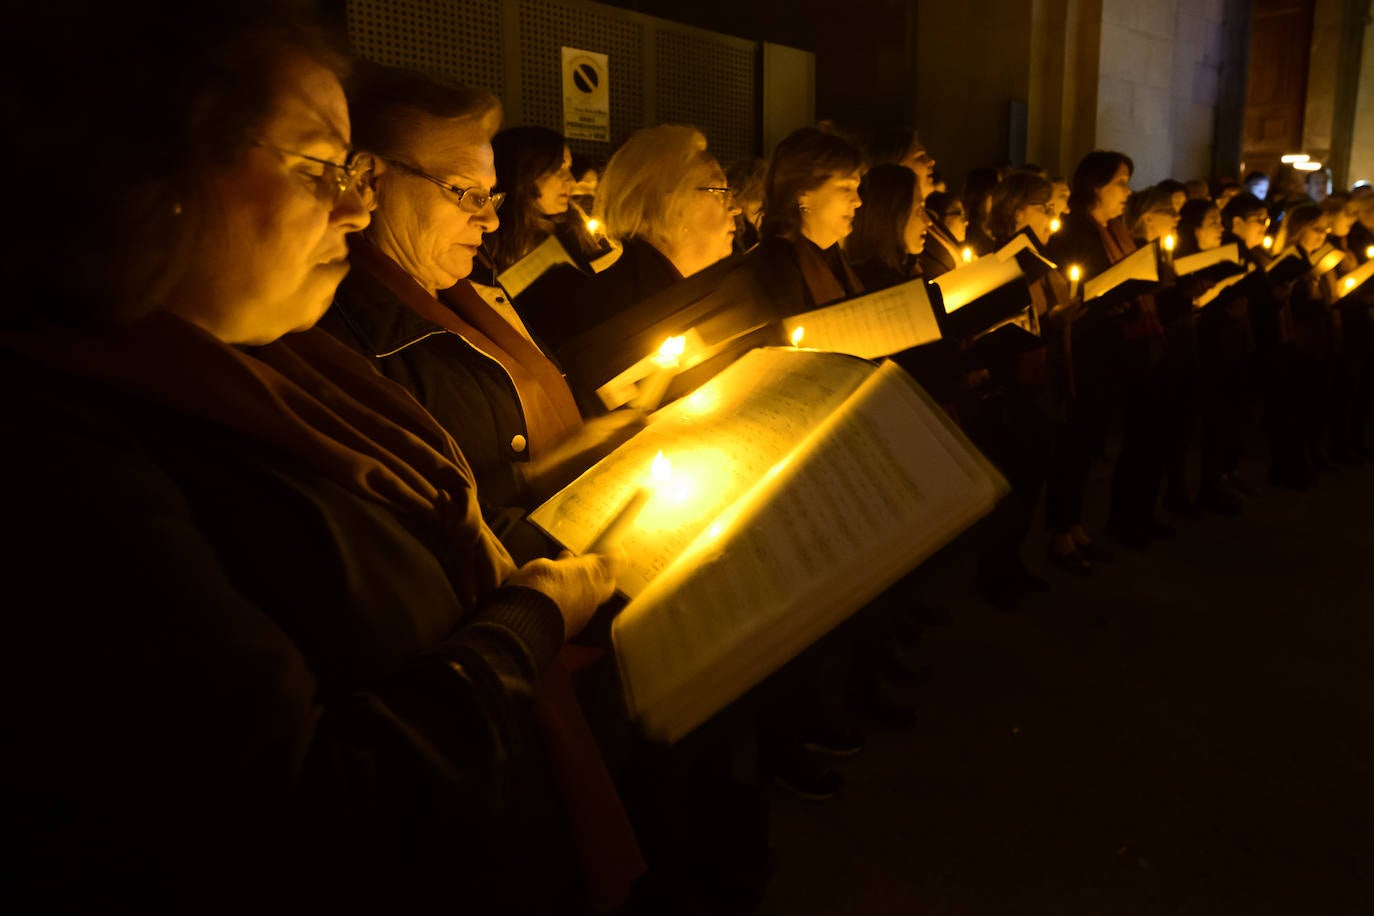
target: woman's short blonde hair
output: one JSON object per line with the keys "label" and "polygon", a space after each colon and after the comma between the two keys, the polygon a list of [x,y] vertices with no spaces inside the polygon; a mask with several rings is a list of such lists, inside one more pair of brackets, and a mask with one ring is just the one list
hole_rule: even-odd
{"label": "woman's short blonde hair", "polygon": [[702,173],[718,164],[706,151],[706,138],[697,128],[683,125],[661,125],[637,131],[616,151],[607,164],[596,191],[593,214],[601,222],[608,237],[620,241],[637,237],[658,245],[668,238],[684,199],[702,178]]}

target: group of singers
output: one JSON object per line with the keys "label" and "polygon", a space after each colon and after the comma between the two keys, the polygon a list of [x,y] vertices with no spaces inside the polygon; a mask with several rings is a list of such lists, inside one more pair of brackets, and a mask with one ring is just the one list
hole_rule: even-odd
{"label": "group of singers", "polygon": [[[11,537],[4,564],[13,587],[6,659],[8,889],[31,911],[415,910],[436,905],[476,912],[746,913],[769,873],[766,781],[819,801],[840,788],[824,758],[860,750],[865,713],[902,721],[882,685],[920,677],[896,653],[931,615],[908,580],[676,746],[649,744],[625,717],[605,636],[576,639],[613,595],[622,555],[566,553],[526,519],[532,509],[650,422],[647,411],[608,404],[597,389],[644,354],[626,345],[704,317],[743,329],[960,267],[1022,236],[1053,268],[1033,278],[1018,333],[963,334],[895,355],[1007,478],[1012,492],[976,532],[977,591],[1001,607],[1049,586],[1022,564],[1022,548],[1043,491],[1052,564],[1088,575],[1111,556],[1084,524],[1088,472],[1119,422],[1107,533],[1134,549],[1170,533],[1157,513],[1243,512],[1237,464],[1253,402],[1261,404],[1273,485],[1308,488],[1326,463],[1367,458],[1374,359],[1367,288],[1344,296],[1340,282],[1371,254],[1374,194],[1368,187],[1269,213],[1269,202],[1232,188],[1224,204],[1177,182],[1131,193],[1132,159],[1115,151],[1086,154],[1066,183],[1033,167],[975,169],[960,196],[935,189],[932,157],[908,128],[857,139],[830,125],[797,129],[762,161],[720,164],[697,128],[669,124],[634,132],[591,180],[553,130],[501,126],[501,103],[487,92],[348,58],[334,35],[292,4],[215,0],[156,7],[165,41],[148,44],[145,10],[92,4],[79,15],[35,3],[15,25],[47,72],[8,61],[4,106],[15,234],[2,256],[9,300],[1,326]],[[1105,307],[1084,300],[1082,282],[1169,236],[1177,257],[1231,243],[1254,272],[1222,294],[1166,271],[1151,289]],[[567,259],[512,296],[501,280],[553,237]],[[1268,261],[1295,246],[1302,259],[1340,250],[1335,269],[1270,278]],[[1202,480],[1189,483],[1186,458],[1196,434]]]}

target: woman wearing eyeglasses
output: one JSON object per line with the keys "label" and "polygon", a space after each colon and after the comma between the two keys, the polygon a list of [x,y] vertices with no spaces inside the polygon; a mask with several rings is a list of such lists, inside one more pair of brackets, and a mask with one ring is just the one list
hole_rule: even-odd
{"label": "woman wearing eyeglasses", "polygon": [[[102,164],[120,180],[14,188],[12,203],[32,209],[28,231],[8,245],[0,268],[12,296],[0,321],[7,408],[0,417],[6,448],[7,523],[24,534],[4,551],[3,574],[32,600],[7,626],[3,691],[7,735],[4,830],[18,853],[6,865],[6,895],[37,912],[420,911],[460,905],[474,912],[552,911],[579,897],[575,858],[530,702],[565,638],[576,633],[613,589],[612,561],[598,555],[517,566],[480,519],[473,475],[451,439],[407,393],[314,326],[350,265],[345,237],[370,223],[334,50],[282,3],[206,2],[159,9],[176,42],[145,42],[146,18],[126,7],[30,5],[10,21],[44,59],[70,52],[61,81],[37,81],[0,101],[5,120],[40,132],[46,143],[7,150],[11,167],[77,175],[85,165],[92,130],[103,139]],[[467,252],[446,253],[441,269],[456,275]],[[455,227],[447,237],[466,247],[469,235]],[[74,250],[50,245],[59,228]],[[21,79],[6,60],[6,84]]]}
{"label": "woman wearing eyeglasses", "polygon": [[496,189],[506,195],[499,228],[488,234],[487,248],[497,273],[505,271],[552,235],[556,235],[566,251],[583,271],[590,271],[589,259],[599,253],[600,248],[586,224],[588,217],[572,201],[571,195],[575,182],[572,167],[572,155],[563,137],[550,129],[534,126],[519,126],[500,131],[492,139],[497,180]]}
{"label": "woman wearing eyeglasses", "polygon": [[969,221],[963,202],[955,195],[944,192],[934,192],[925,197],[925,205],[931,217],[926,244],[919,257],[922,273],[928,280],[932,280],[946,272],[964,264],[964,251]]}
{"label": "woman wearing eyeglasses", "polygon": [[585,423],[562,374],[506,301],[487,301],[467,282],[485,234],[496,229],[503,194],[491,190],[496,181],[490,138],[500,118],[499,102],[485,93],[436,81],[412,71],[377,66],[360,68],[350,86],[350,109],[358,143],[373,151],[377,162],[371,183],[376,205],[369,228],[350,239],[354,270],[341,286],[323,327],[372,360],[383,374],[406,387],[457,441],[474,470],[490,523],[517,557],[546,556],[553,546],[522,519],[527,512],[640,428],[643,418],[628,410]]}

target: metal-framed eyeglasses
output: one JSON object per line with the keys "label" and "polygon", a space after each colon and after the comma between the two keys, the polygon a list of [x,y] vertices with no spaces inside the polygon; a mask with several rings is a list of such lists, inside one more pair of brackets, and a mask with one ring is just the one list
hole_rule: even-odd
{"label": "metal-framed eyeglasses", "polygon": [[253,144],[283,155],[292,156],[321,166],[321,175],[307,175],[313,180],[321,197],[329,199],[335,205],[344,194],[371,173],[375,165],[375,158],[365,150],[349,150],[344,163],[339,163],[279,146],[256,137]]}
{"label": "metal-framed eyeglasses", "polygon": [[506,197],[506,192],[491,192],[475,187],[461,188],[405,162],[385,157],[380,157],[386,162],[404,171],[426,180],[456,196],[456,202],[460,209],[471,214],[480,213],[489,203],[494,211],[499,209]]}
{"label": "metal-framed eyeglasses", "polygon": [[729,187],[711,186],[704,186],[694,189],[698,191],[709,192],[718,196],[719,198],[727,207],[734,203],[735,195],[735,190]]}

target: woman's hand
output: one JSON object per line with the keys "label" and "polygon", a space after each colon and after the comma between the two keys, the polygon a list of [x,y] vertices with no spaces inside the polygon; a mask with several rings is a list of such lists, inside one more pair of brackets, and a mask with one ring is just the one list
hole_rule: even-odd
{"label": "woman's hand", "polygon": [[626,560],[622,549],[611,553],[576,556],[567,551],[561,552],[557,559],[535,559],[516,570],[501,584],[530,588],[540,592],[553,600],[562,612],[565,625],[565,639],[573,637],[584,628],[597,608],[613,595],[617,575]]}

